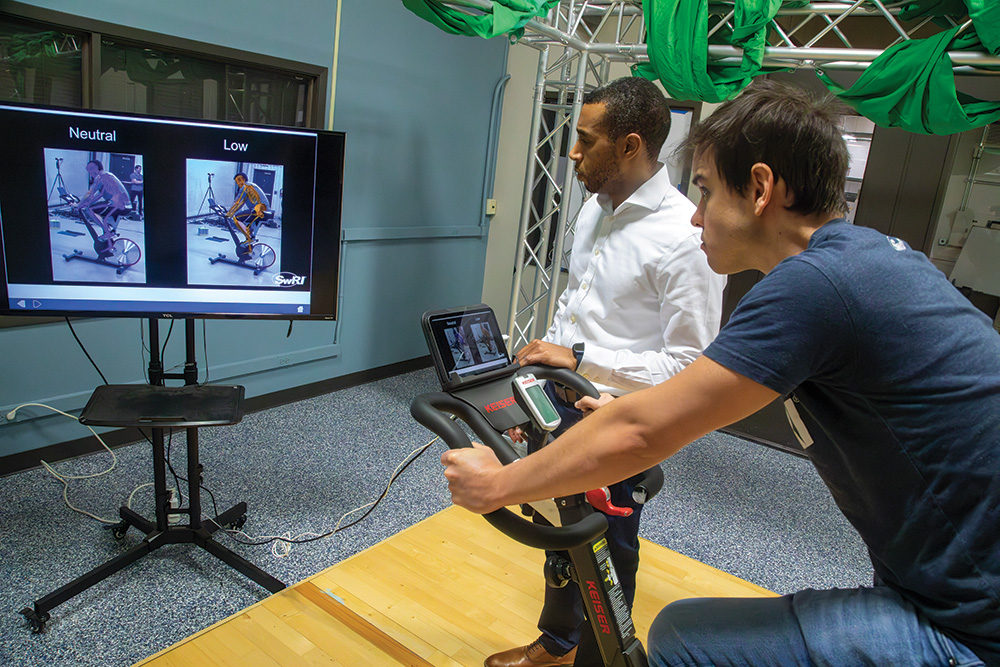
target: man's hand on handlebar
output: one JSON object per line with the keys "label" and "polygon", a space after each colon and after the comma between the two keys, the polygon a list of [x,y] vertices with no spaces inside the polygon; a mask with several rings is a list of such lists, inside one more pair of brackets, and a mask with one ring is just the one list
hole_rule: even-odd
{"label": "man's hand on handlebar", "polygon": [[479,514],[486,514],[505,506],[494,497],[497,486],[496,477],[503,467],[492,450],[487,446],[473,442],[473,448],[449,449],[441,455],[441,462],[445,467],[444,474],[449,483],[449,489],[454,504]]}
{"label": "man's hand on handlebar", "polygon": [[597,400],[586,395],[574,403],[575,407],[583,412],[585,416],[613,401],[616,397],[608,393],[602,392]]}
{"label": "man's hand on handlebar", "polygon": [[535,364],[566,368],[575,371],[577,367],[576,359],[571,348],[565,347],[535,339],[516,353],[516,360],[523,366]]}

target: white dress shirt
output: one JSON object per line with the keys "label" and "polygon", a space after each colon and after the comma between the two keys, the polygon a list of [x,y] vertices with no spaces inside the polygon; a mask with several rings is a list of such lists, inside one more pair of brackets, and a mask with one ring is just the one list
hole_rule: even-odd
{"label": "white dress shirt", "polygon": [[609,196],[597,194],[585,202],[578,215],[569,268],[569,283],[560,297],[553,323],[543,340],[567,347],[584,342],[584,356],[576,371],[591,381],[599,391],[620,395],[661,383],[695,359],[719,332],[725,277],[712,272],[701,248],[701,230],[692,226],[690,221],[696,207],[670,184],[667,169],[661,165],[658,171],[613,212]]}

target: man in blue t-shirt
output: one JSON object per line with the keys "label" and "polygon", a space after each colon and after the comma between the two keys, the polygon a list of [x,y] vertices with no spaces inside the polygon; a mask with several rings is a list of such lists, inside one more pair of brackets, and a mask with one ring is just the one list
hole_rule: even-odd
{"label": "man in blue t-shirt", "polygon": [[909,249],[903,241],[845,222],[844,182],[849,158],[832,110],[798,90],[763,81],[724,105],[693,130],[688,142],[694,156],[694,181],[703,195],[692,224],[702,229],[703,248],[712,269],[726,275],[753,268],[767,274],[745,297],[705,354],[664,384],[614,400],[540,451],[503,468],[488,448],[450,450],[441,456],[455,503],[482,513],[513,504],[576,493],[627,477],[669,456],[694,439],[747,416],[781,396],[798,438],[839,506],[866,543],[876,573],[873,587],[819,591],[811,589],[776,598],[682,600],[665,607],[650,629],[649,648],[652,665],[879,665],[902,664],[1000,665],[1000,335],[921,253]]}

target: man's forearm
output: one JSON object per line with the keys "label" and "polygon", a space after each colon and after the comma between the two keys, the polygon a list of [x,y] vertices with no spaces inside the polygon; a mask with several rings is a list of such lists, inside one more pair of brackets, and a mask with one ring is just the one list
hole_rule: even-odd
{"label": "man's forearm", "polygon": [[649,439],[651,431],[643,419],[636,419],[635,394],[618,399],[595,412],[538,452],[504,467],[498,474],[497,485],[498,500],[504,505],[569,495],[614,483],[650,468],[666,458],[686,443],[661,441],[653,443]]}
{"label": "man's forearm", "polygon": [[620,397],[592,413],[544,448],[501,469],[496,476],[496,498],[501,506],[573,494],[620,481],[658,464],[695,439],[755,412],[778,396],[775,392],[729,370],[702,356],[674,377],[660,385]]}
{"label": "man's forearm", "polygon": [[441,456],[453,501],[458,505],[480,513],[490,512],[504,506],[578,493],[619,481],[652,467],[695,439],[757,411],[778,397],[778,393],[702,356],[678,374],[663,384],[616,399],[587,417],[540,451],[505,466],[501,465],[495,454],[482,446],[445,451]]}

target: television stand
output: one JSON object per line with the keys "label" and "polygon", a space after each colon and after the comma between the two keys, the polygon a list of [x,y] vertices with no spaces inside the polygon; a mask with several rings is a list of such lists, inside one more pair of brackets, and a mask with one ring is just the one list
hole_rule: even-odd
{"label": "television stand", "polygon": [[[162,380],[178,377],[160,371],[159,346],[155,320],[150,320],[150,385],[104,385],[97,387],[80,416],[80,422],[90,426],[151,427],[152,433],[155,504],[155,518],[149,521],[127,507],[120,507],[121,522],[111,527],[114,538],[122,538],[131,526],[145,533],[145,538],[136,546],[36,601],[33,605],[20,611],[34,633],[43,632],[50,610],[155,550],[169,544],[192,543],[204,549],[272,593],[285,589],[286,585],[213,539],[212,534],[221,528],[229,526],[241,527],[248,507],[241,502],[212,519],[202,520],[200,488],[202,467],[199,461],[198,427],[236,424],[242,419],[244,386],[196,385],[197,369],[194,363],[194,329],[192,320],[186,320],[188,361],[182,376],[188,384],[181,387],[163,387]],[[188,507],[183,509],[170,508],[166,481],[166,461],[163,430],[168,428],[185,428],[187,444]],[[176,514],[188,514],[188,524],[170,524],[169,517]]]}

